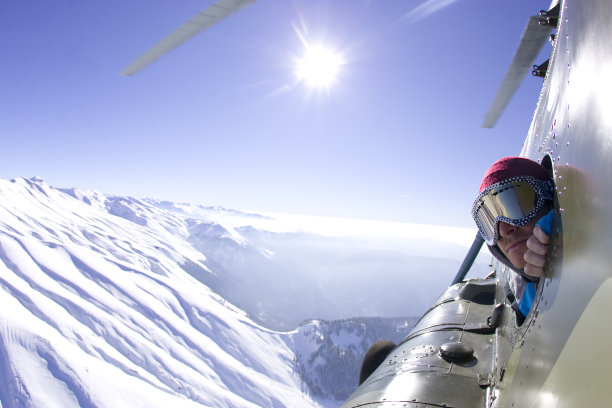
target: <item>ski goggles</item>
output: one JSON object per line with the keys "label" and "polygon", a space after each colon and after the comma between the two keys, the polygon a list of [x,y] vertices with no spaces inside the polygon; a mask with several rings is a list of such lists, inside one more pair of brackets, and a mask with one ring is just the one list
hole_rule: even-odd
{"label": "ski goggles", "polygon": [[544,205],[546,200],[553,200],[554,186],[552,182],[540,180],[527,176],[520,176],[508,179],[490,186],[481,192],[475,201],[472,210],[472,215],[480,232],[487,244],[491,246],[495,245],[499,237],[498,224],[502,221],[514,226],[519,227],[529,223],[540,211]]}

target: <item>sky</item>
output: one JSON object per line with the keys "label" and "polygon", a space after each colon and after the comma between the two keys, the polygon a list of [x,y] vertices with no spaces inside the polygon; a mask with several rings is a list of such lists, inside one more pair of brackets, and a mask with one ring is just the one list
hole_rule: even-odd
{"label": "sky", "polygon": [[[474,227],[469,213],[482,176],[491,163],[500,157],[519,154],[537,103],[543,80],[528,75],[493,130],[479,127],[511,60],[529,16],[550,5],[548,0],[493,2],[482,0],[260,0],[198,35],[133,77],[120,74],[134,59],[213,2],[208,0],[161,1],[142,0],[93,2],[76,0],[0,2],[0,47],[3,55],[0,71],[0,178],[39,176],[54,187],[73,187],[105,193],[248,210],[464,227]],[[329,50],[341,61],[334,80],[320,87],[297,75],[306,47]]]}

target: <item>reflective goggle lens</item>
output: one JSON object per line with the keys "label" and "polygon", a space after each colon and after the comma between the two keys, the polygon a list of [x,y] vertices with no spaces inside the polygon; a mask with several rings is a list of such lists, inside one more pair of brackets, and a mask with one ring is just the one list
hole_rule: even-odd
{"label": "reflective goggle lens", "polygon": [[478,204],[487,216],[488,219],[494,219],[498,216],[516,220],[523,218],[536,208],[537,196],[533,187],[527,182],[518,181],[503,185],[491,190],[485,196],[481,197]]}
{"label": "reflective goggle lens", "polygon": [[483,236],[489,245],[493,245],[497,237],[497,222],[501,220],[517,226],[523,225],[530,221],[539,209],[542,200],[539,200],[538,194],[532,185],[526,181],[511,181],[502,183],[484,191],[479,197],[475,203],[473,209],[473,216]]}

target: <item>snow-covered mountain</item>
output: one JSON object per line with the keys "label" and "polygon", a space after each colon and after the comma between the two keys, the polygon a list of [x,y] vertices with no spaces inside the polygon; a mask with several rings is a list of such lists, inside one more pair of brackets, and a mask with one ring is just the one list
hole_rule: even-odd
{"label": "snow-covered mountain", "polygon": [[304,382],[304,388],[316,399],[325,405],[325,401],[329,401],[329,406],[335,407],[339,405],[337,401],[344,401],[357,388],[360,367],[365,353],[371,344],[380,339],[388,339],[397,343],[406,336],[417,320],[416,318],[397,319],[369,318],[338,320],[330,322],[317,320],[305,323],[292,333],[296,352],[296,367]]}
{"label": "snow-covered mountain", "polygon": [[[359,239],[286,229],[270,217],[217,208],[111,196],[71,189],[55,189],[36,178],[0,182],[0,407],[12,407],[305,407],[334,406],[356,386],[359,364],[367,346],[379,338],[401,339],[415,319],[346,319],[359,315],[410,316],[432,298],[413,289],[403,301],[405,314],[391,308],[379,314],[377,308],[396,302],[388,294],[385,301],[376,301],[380,284],[365,287],[355,279],[369,268],[362,268],[352,277],[346,259],[358,265],[373,261],[356,253],[366,247]],[[407,257],[391,249],[387,265]],[[308,318],[345,319],[338,321],[312,320],[297,327],[297,322]],[[307,269],[327,265],[313,273]],[[335,266],[340,273],[329,276]],[[302,243],[302,253],[293,246]],[[453,249],[464,248],[453,242]]]}

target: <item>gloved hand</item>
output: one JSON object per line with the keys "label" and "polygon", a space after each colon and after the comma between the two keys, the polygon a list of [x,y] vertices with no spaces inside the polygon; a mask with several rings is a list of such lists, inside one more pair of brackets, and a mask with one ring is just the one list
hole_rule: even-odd
{"label": "gloved hand", "polygon": [[527,263],[524,268],[524,272],[529,275],[535,277],[539,277],[542,275],[547,256],[548,249],[548,245],[550,241],[550,235],[552,235],[552,229],[553,211],[551,210],[548,214],[542,217],[536,224],[533,231],[533,235],[526,241],[527,250],[524,255],[524,259]]}

